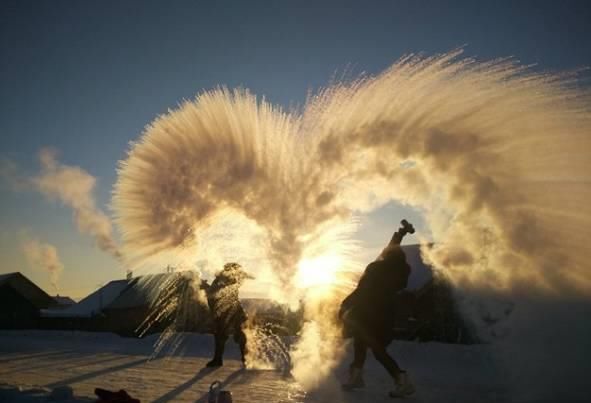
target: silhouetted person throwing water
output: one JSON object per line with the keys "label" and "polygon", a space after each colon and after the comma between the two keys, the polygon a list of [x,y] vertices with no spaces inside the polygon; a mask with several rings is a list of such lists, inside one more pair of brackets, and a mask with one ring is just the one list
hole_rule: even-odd
{"label": "silhouetted person throwing water", "polygon": [[215,343],[215,350],[213,359],[206,364],[207,367],[217,367],[223,365],[223,357],[225,344],[230,334],[233,334],[234,340],[240,347],[242,362],[245,363],[246,349],[246,336],[243,330],[243,326],[247,319],[246,313],[240,303],[239,298],[239,289],[245,279],[251,279],[255,278],[245,272],[239,264],[235,263],[226,263],[222,271],[218,273],[208,290],[207,294],[209,307],[213,318],[213,328]]}
{"label": "silhouetted person throwing water", "polygon": [[392,340],[393,314],[392,309],[395,305],[396,294],[406,288],[411,267],[406,263],[406,257],[400,246],[403,237],[408,233],[414,233],[414,227],[403,219],[401,228],[394,234],[390,242],[377,259],[367,266],[355,289],[342,303],[339,314],[344,324],[346,336],[353,337],[354,349],[354,359],[350,367],[349,379],[343,385],[343,389],[352,389],[364,387],[362,370],[366,357],[368,348],[372,350],[375,357],[394,379],[395,389],[390,392],[390,397],[404,397],[414,393],[414,387],[410,381],[407,373],[399,367],[397,363],[388,353],[386,349]]}

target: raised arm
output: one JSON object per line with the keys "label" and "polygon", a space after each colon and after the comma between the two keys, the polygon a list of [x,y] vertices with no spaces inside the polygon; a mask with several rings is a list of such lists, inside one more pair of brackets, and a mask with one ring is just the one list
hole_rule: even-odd
{"label": "raised arm", "polygon": [[405,235],[409,233],[411,234],[415,232],[414,226],[407,221],[403,219],[401,222],[401,227],[393,234],[392,238],[387,246],[383,250],[376,260],[382,260],[386,258],[394,249],[400,247],[401,242]]}

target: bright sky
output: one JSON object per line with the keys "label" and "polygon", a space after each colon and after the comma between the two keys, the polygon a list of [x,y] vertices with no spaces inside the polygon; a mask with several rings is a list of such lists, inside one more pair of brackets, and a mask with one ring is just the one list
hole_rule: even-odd
{"label": "bright sky", "polygon": [[[191,1],[160,2],[150,1],[103,1],[97,2],[4,0],[0,6],[0,158],[15,161],[26,174],[38,172],[36,153],[45,145],[59,149],[62,163],[80,166],[99,179],[95,195],[100,208],[107,212],[117,164],[124,156],[129,144],[154,117],[201,91],[220,85],[247,87],[272,102],[286,106],[302,104],[308,91],[319,88],[343,71],[377,73],[408,52],[437,53],[466,45],[466,54],[481,59],[513,56],[525,64],[536,64],[536,69],[547,71],[571,70],[591,66],[591,1],[450,2],[434,1],[272,1],[199,2]],[[69,209],[32,192],[14,192],[2,183],[0,205],[0,274],[19,270],[50,292],[48,274],[29,268],[19,245],[28,235],[55,245],[65,268],[60,281],[60,294],[80,298],[107,282],[125,275],[114,259],[93,246],[92,238],[78,234]],[[427,230],[416,213],[392,204],[364,219],[357,237],[369,247],[378,249],[386,242],[402,217],[416,221],[421,232]]]}

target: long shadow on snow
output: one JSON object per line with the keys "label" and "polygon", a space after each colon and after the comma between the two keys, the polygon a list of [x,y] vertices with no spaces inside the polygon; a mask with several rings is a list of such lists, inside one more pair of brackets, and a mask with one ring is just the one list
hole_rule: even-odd
{"label": "long shadow on snow", "polygon": [[9,357],[0,359],[0,363],[7,362],[21,361],[28,360],[35,360],[41,358],[48,357],[54,355],[58,355],[72,352],[72,350],[62,350],[58,351],[43,352],[28,354],[24,356],[16,356],[10,359]]}
{"label": "long shadow on snow", "polygon": [[126,363],[115,366],[105,368],[59,381],[46,385],[44,387],[53,388],[60,386],[68,385],[70,384],[80,382],[110,373],[115,372],[122,370],[153,361],[155,359],[145,358]]}
{"label": "long shadow on snow", "polygon": [[165,394],[154,400],[152,403],[165,403],[170,401],[174,399],[175,397],[191,387],[193,385],[207,375],[212,373],[219,368],[210,368],[204,367],[193,377]]}
{"label": "long shadow on snow", "polygon": [[[40,358],[38,364],[37,361],[33,361],[34,364],[28,361],[26,362],[20,362],[13,366],[11,365],[8,370],[4,371],[5,370],[0,371],[0,375],[10,373],[16,371],[25,371],[33,369],[36,371],[44,368],[59,367],[64,364],[74,361],[81,358],[79,353],[75,352],[70,352],[62,354],[55,355],[51,357]],[[85,357],[88,358],[89,355]]]}

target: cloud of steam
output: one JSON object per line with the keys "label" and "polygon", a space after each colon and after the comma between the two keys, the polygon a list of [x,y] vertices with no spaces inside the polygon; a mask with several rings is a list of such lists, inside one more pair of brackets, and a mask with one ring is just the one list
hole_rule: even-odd
{"label": "cloud of steam", "polygon": [[86,171],[79,167],[63,165],[57,160],[55,150],[47,148],[40,150],[39,157],[42,171],[36,176],[29,179],[34,188],[50,199],[58,199],[65,205],[72,208],[75,222],[80,232],[92,236],[99,248],[117,258],[121,257],[118,247],[113,237],[111,220],[96,205],[93,193],[96,182],[96,178],[91,175]]}
{"label": "cloud of steam", "polygon": [[299,384],[308,390],[317,388],[329,377],[331,372],[338,364],[344,353],[345,344],[343,343],[341,330],[331,318],[336,317],[338,306],[329,298],[310,299],[305,308],[305,321],[298,339],[290,351],[292,362],[292,374]]}
{"label": "cloud of steam", "polygon": [[[302,115],[285,113],[243,91],[214,90],[155,120],[121,165],[113,202],[117,220],[124,233],[124,248],[135,258],[144,258],[172,248],[205,247],[194,243],[201,231],[212,226],[227,210],[239,213],[266,232],[266,254],[278,272],[292,272],[311,240],[352,213],[372,210],[393,199],[423,208],[439,245],[429,255],[435,265],[455,272],[462,281],[493,283],[500,288],[531,280],[544,290],[571,289],[591,290],[591,276],[586,269],[591,211],[588,205],[590,160],[588,96],[563,77],[536,75],[504,61],[481,64],[468,60],[456,61],[457,53],[428,59],[405,58],[377,77],[331,87],[310,99]],[[482,249],[488,251],[487,269],[478,266]]]}
{"label": "cloud of steam", "polygon": [[169,251],[189,251],[195,259],[208,246],[210,240],[199,236],[228,212],[244,216],[260,234],[261,264],[267,264],[289,285],[302,258],[313,250],[323,255],[338,245],[322,242],[322,234],[340,228],[353,215],[369,212],[394,199],[422,210],[436,242],[436,247],[422,251],[437,269],[445,271],[459,289],[476,298],[483,289],[508,296],[524,288],[537,295],[577,295],[587,301],[591,290],[591,272],[588,265],[591,255],[591,136],[590,93],[577,87],[574,77],[537,74],[503,59],[481,64],[453,53],[427,58],[407,56],[379,75],[334,85],[311,97],[301,112],[286,113],[244,91],[213,90],[153,121],[121,164],[113,201],[117,224],[122,228],[125,252],[136,263]]}
{"label": "cloud of steam", "polygon": [[[317,185],[305,186],[306,179],[300,176],[304,151],[293,135],[297,120],[267,104],[258,104],[255,97],[244,92],[229,93],[225,89],[202,95],[197,103],[187,103],[173,115],[163,117],[152,123],[146,135],[131,151],[128,160],[122,163],[113,201],[116,217],[123,231],[125,253],[139,260],[175,248],[180,249],[195,245],[200,233],[213,224],[228,211],[236,211],[264,230],[266,237],[262,250],[277,267],[293,268],[302,253],[302,243],[299,238],[317,231],[318,224],[335,216],[334,206],[330,202],[330,192],[317,192]],[[208,249],[202,244],[199,249]],[[189,126],[181,127],[185,121]]]}
{"label": "cloud of steam", "polygon": [[34,268],[39,268],[44,270],[49,274],[51,284],[56,292],[58,292],[58,284],[59,278],[64,267],[60,259],[56,248],[49,244],[40,242],[34,239],[23,241],[21,246],[24,254],[30,266]]}

